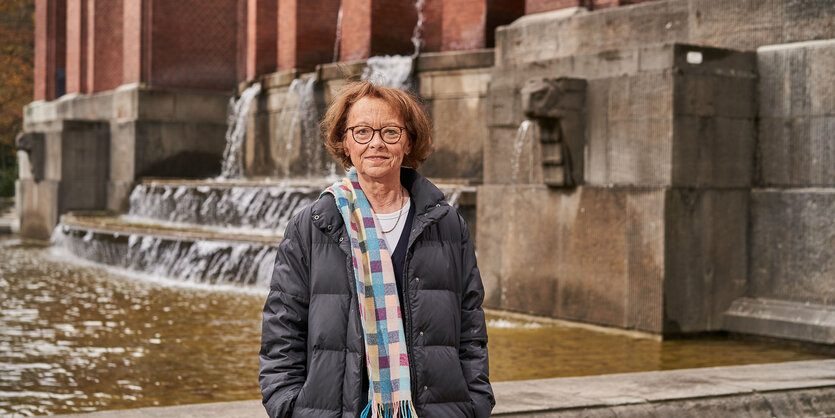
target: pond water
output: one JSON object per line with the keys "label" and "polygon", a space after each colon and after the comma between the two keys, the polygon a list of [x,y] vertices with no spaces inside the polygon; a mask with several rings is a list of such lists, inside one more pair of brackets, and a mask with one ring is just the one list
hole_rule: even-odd
{"label": "pond water", "polygon": [[[66,259],[55,249],[8,239],[0,242],[0,414],[36,415],[260,398],[257,381],[261,310],[266,291],[259,289],[223,289],[134,276]],[[495,381],[626,372],[828,358],[827,354],[769,343],[710,338],[662,341],[554,323],[493,314],[488,316],[491,379]]]}

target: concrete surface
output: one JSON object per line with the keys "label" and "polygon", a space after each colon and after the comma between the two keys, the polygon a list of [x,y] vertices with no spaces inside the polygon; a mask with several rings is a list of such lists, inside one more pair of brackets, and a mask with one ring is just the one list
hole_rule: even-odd
{"label": "concrete surface", "polygon": [[[835,416],[835,360],[824,360],[754,365],[608,375],[570,378],[561,378],[493,383],[497,403],[492,416],[503,417],[664,417],[668,416],[687,417],[805,417],[809,416],[820,417]],[[248,401],[150,408],[71,415],[59,415],[55,417],[126,418],[198,417],[211,418],[266,417],[259,400]]]}

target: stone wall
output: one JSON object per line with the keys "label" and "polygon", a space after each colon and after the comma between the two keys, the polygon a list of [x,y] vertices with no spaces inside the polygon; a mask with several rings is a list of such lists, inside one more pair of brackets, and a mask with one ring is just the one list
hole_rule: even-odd
{"label": "stone wall", "polygon": [[750,252],[751,262],[745,297],[736,300],[726,316],[726,327],[731,330],[835,344],[835,209],[835,90],[829,69],[835,65],[835,39],[761,47],[757,52],[760,77],[759,88],[759,139],[757,149],[755,187],[751,192],[750,209]]}
{"label": "stone wall", "polygon": [[[760,332],[762,327],[726,325],[728,308],[751,311],[755,294],[814,303],[829,304],[832,253],[819,247],[831,237],[831,191],[816,189],[831,179],[831,135],[827,134],[831,89],[822,85],[831,54],[820,44],[780,60],[786,73],[757,75],[770,57],[753,52],[761,45],[835,36],[832,20],[835,10],[831,3],[785,1],[721,3],[701,0],[670,0],[599,11],[568,9],[526,16],[497,31],[496,58],[488,95],[488,138],[484,146],[484,186],[478,188],[478,250],[489,306],[672,335],[726,329],[742,332]],[[527,110],[522,88],[529,80],[577,78],[586,82],[582,159],[583,183],[574,188],[547,187],[550,138],[559,138],[563,158],[569,154],[565,119],[552,122],[534,117],[530,130],[523,124]],[[802,187],[792,193],[758,188],[758,183],[772,187]],[[813,339],[799,330],[789,338]],[[785,254],[774,254],[773,243],[780,243]],[[791,86],[791,93],[767,85]]]}
{"label": "stone wall", "polygon": [[44,239],[49,237],[60,215],[70,210],[107,210],[122,212],[127,208],[127,200],[135,181],[141,177],[207,177],[219,174],[222,153],[225,146],[226,116],[228,98],[225,94],[163,91],[133,86],[127,86],[111,91],[87,95],[68,95],[52,102],[33,102],[24,111],[24,135],[44,138],[45,153],[18,151],[21,173],[17,191],[21,201],[21,234],[27,237]]}
{"label": "stone wall", "polygon": [[[261,78],[263,89],[256,103],[252,106],[245,149],[245,171],[248,176],[265,176],[273,178],[319,178],[342,171],[325,149],[317,124],[334,94],[349,79],[358,77],[364,69],[364,60],[346,64],[331,64],[319,66],[316,73],[300,74],[294,71],[279,72]],[[493,56],[493,50],[423,54],[417,59],[415,80],[418,93],[433,121],[433,142],[436,150],[421,169],[423,174],[430,177],[460,184],[480,183],[483,172],[483,144],[488,132],[486,125],[486,98]],[[301,93],[305,83],[317,76],[307,94],[312,95],[313,108],[300,107]],[[305,122],[305,115],[314,120]]]}

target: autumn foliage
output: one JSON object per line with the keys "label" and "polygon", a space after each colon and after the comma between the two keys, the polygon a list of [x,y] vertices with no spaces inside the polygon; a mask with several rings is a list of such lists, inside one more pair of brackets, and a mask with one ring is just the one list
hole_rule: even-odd
{"label": "autumn foliage", "polygon": [[0,0],[0,177],[7,176],[13,172],[14,158],[14,139],[17,133],[22,130],[22,118],[23,106],[32,101],[33,87],[34,43],[34,0]]}

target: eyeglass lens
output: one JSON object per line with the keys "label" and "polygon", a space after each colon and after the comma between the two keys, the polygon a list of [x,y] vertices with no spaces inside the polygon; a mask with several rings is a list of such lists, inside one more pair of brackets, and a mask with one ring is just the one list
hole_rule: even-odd
{"label": "eyeglass lens", "polygon": [[349,128],[352,132],[353,139],[359,143],[366,143],[371,141],[375,132],[378,132],[383,141],[387,143],[393,144],[399,141],[402,135],[402,128],[397,126],[386,126],[379,129],[374,129],[369,126],[354,126],[356,127]]}

